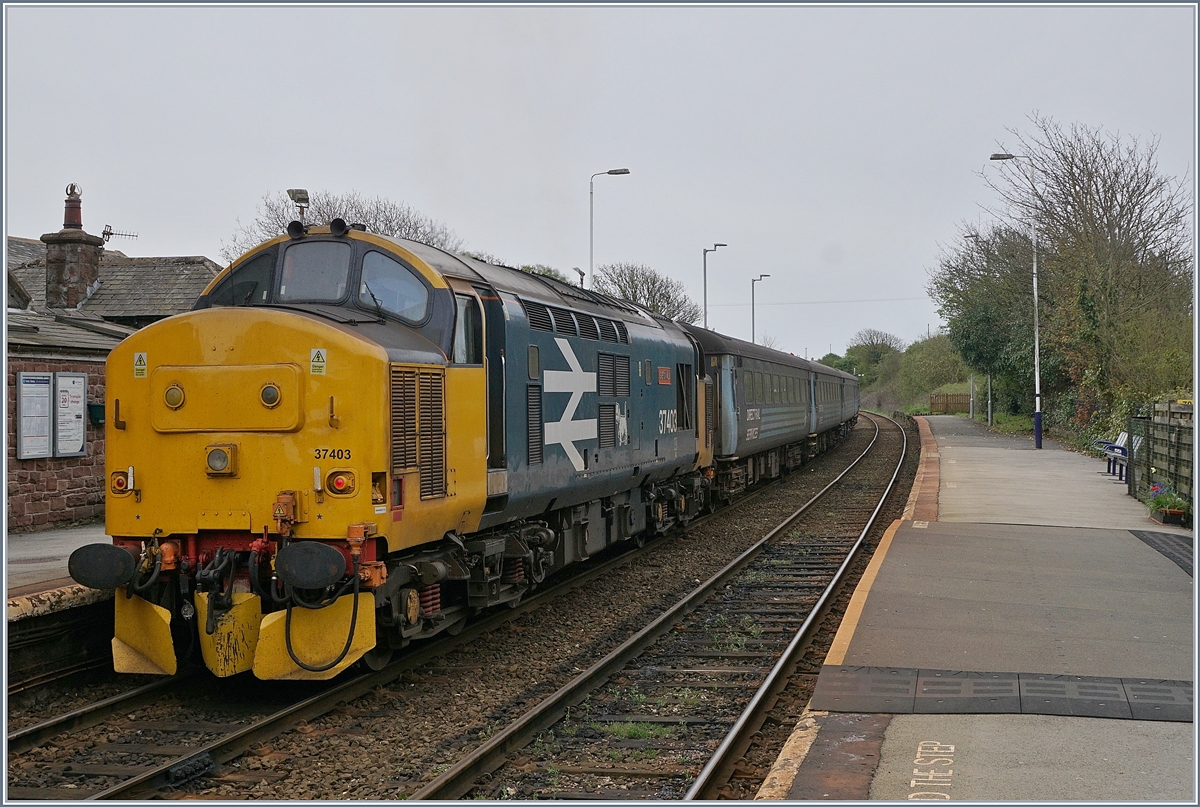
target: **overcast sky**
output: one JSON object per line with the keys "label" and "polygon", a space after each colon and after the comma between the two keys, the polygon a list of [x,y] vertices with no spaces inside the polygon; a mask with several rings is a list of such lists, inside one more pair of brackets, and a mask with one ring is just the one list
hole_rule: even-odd
{"label": "overcast sky", "polygon": [[940,250],[994,201],[979,175],[997,145],[1016,147],[1006,128],[1027,129],[1031,112],[1160,141],[1160,169],[1195,183],[1195,12],[1192,6],[1069,7],[511,7],[5,7],[5,233],[33,238],[60,228],[65,185],[82,184],[84,229],[98,234],[106,223],[141,236],[109,244],[131,255],[204,255],[219,261],[221,247],[266,193],[301,187],[400,199],[457,231],[468,249],[489,252],[510,263],[544,263],[566,272],[588,265],[588,177],[611,168],[630,168],[631,175],[596,177],[594,263],[641,262],[684,282],[697,302],[702,298],[702,249],[720,241],[730,245],[709,256],[709,324],[716,330],[749,339],[751,278],[770,273],[757,287],[757,334],[798,355],[842,352],[856,331],[870,326],[912,341],[940,323],[924,288]]}

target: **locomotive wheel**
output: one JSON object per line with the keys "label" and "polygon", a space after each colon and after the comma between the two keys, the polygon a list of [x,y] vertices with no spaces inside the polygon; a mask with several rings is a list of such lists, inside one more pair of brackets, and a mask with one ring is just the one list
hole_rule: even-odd
{"label": "locomotive wheel", "polygon": [[362,658],[363,661],[370,670],[375,671],[381,670],[389,664],[392,658],[393,650],[385,644],[377,643],[375,647],[365,653]]}

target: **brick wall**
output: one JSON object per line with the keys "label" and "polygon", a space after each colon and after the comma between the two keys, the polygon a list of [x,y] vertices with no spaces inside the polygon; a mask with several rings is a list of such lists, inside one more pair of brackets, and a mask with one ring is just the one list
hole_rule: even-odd
{"label": "brick wall", "polygon": [[80,457],[48,458],[20,460],[16,457],[16,416],[17,372],[71,372],[86,373],[88,377],[87,402],[105,402],[105,366],[102,358],[95,361],[61,360],[15,356],[10,354],[8,358],[7,399],[8,429],[7,478],[9,532],[19,532],[102,515],[104,511],[105,477],[104,426],[87,425],[86,454]]}

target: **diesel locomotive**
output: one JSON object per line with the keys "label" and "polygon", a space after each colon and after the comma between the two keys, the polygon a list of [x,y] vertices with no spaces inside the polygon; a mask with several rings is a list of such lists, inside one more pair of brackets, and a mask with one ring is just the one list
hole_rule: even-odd
{"label": "diesel locomotive", "polygon": [[113,349],[107,364],[106,529],[113,542],[82,547],[68,561],[73,579],[94,588],[115,589],[114,667],[119,671],[174,674],[180,659],[196,653],[217,677],[248,671],[263,679],[326,679],[359,661],[378,669],[411,640],[460,630],[472,612],[519,600],[550,573],[621,541],[640,542],[730,500],[755,482],[793,470],[847,434],[858,414],[855,376],[667,318],[589,290],[404,240],[386,238],[336,219],[325,227],[293,222],[286,233],[249,251],[213,280],[191,312],[145,327]]}

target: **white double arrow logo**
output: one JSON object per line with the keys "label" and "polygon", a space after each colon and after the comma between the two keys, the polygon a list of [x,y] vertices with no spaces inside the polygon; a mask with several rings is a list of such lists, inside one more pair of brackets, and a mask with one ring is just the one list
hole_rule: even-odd
{"label": "white double arrow logo", "polygon": [[595,439],[597,434],[597,419],[574,420],[573,417],[585,392],[597,392],[596,373],[584,371],[567,340],[560,338],[554,338],[571,370],[567,371],[544,370],[544,388],[547,393],[571,393],[560,421],[544,423],[544,445],[560,444],[578,472],[584,469],[584,458],[575,447],[574,442]]}

